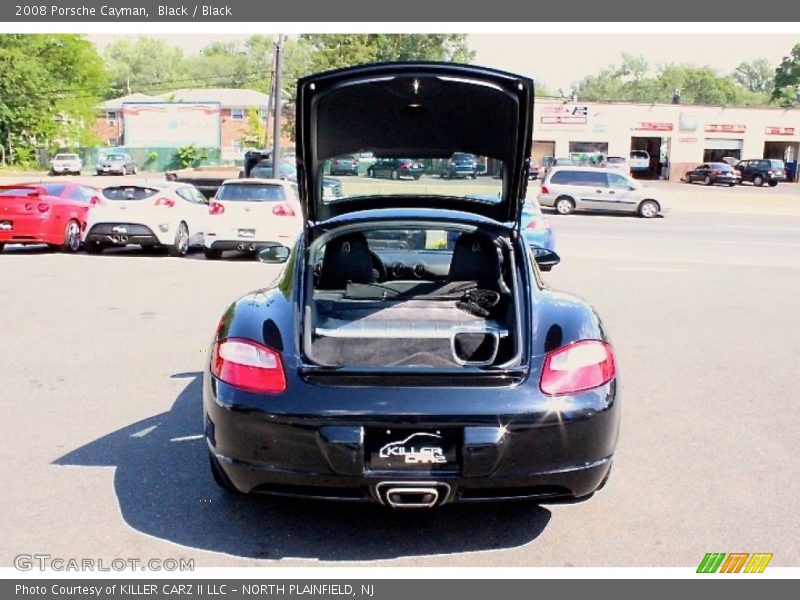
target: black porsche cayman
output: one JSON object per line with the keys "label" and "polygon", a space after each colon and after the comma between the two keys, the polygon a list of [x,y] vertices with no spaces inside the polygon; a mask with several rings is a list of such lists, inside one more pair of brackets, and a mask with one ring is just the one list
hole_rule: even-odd
{"label": "black porsche cayman", "polygon": [[[547,289],[539,275],[559,261],[552,252],[527,246],[519,226],[528,177],[533,117],[533,82],[525,77],[478,67],[432,63],[374,64],[308,76],[297,83],[298,184],[306,226],[293,248],[271,247],[260,252],[262,262],[285,263],[275,285],[251,293],[231,305],[218,324],[204,381],[204,419],[211,469],[217,484],[231,491],[381,503],[396,508],[432,507],[454,502],[588,497],[606,482],[617,440],[620,415],[614,357],[601,321],[591,306],[577,298]],[[331,157],[371,152],[378,158],[411,158],[425,165],[427,175],[414,182],[354,181],[335,199],[322,195],[323,166]],[[503,176],[453,183],[432,177],[456,151],[474,154]]]}

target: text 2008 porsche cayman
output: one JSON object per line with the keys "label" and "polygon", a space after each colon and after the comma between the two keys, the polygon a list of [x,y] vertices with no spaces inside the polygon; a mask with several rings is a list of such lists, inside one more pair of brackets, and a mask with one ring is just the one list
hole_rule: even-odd
{"label": "text 2008 porsche cayman", "polygon": [[[591,306],[574,296],[549,290],[541,281],[539,261],[548,268],[558,260],[552,252],[531,250],[519,228],[526,190],[533,118],[533,82],[525,77],[483,68],[437,63],[366,65],[307,77],[297,83],[297,130],[300,196],[306,222],[294,248],[272,247],[259,253],[263,262],[286,263],[277,283],[234,301],[219,321],[204,379],[204,420],[212,474],[219,485],[231,491],[379,502],[395,508],[426,508],[454,502],[587,497],[606,483],[617,440],[620,415],[614,354],[601,321]],[[361,188],[334,200],[322,196],[322,175],[326,159],[367,151],[380,158],[446,159],[456,151],[494,159],[504,165],[497,192],[480,197],[452,195],[454,187],[417,184]]]}

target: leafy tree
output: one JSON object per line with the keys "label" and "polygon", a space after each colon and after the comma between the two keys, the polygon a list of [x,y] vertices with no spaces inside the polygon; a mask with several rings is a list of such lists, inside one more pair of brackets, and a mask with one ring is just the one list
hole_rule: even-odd
{"label": "leafy tree", "polygon": [[262,147],[265,141],[266,127],[258,107],[249,107],[246,111],[247,127],[245,137],[245,142],[248,146],[255,147]]}
{"label": "leafy tree", "polygon": [[167,44],[163,40],[142,35],[132,42],[124,38],[118,40],[107,47],[104,53],[110,76],[110,85],[106,96],[112,98],[137,92],[149,94],[156,94],[182,87],[187,87],[191,83],[187,61],[181,49]]}
{"label": "leafy tree", "polygon": [[741,85],[753,93],[762,93],[771,94],[774,85],[775,71],[770,65],[767,59],[762,58],[749,62],[743,62],[733,71],[733,78]]}
{"label": "leafy tree", "polygon": [[789,56],[784,57],[780,64],[775,70],[774,87],[772,94],[772,98],[777,101],[782,106],[787,107],[792,106],[800,102],[800,71],[800,44],[796,44],[793,48]]}
{"label": "leafy tree", "polygon": [[106,74],[103,63],[93,44],[80,35],[68,34],[0,34],[0,143],[4,144],[10,158],[20,164],[31,161],[36,148],[58,149],[62,147],[74,147],[93,141],[91,133],[96,107],[107,84]]}

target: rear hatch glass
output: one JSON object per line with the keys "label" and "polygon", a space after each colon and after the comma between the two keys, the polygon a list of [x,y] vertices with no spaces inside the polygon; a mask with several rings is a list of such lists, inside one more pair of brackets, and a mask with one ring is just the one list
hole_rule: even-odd
{"label": "rear hatch glass", "polygon": [[151,197],[159,192],[158,188],[135,186],[118,186],[116,187],[110,187],[102,189],[102,194],[107,200],[124,201],[144,200]]}
{"label": "rear hatch glass", "polygon": [[286,199],[283,186],[268,184],[226,184],[221,186],[216,195],[216,200],[229,201],[265,202],[272,201],[281,201]]}

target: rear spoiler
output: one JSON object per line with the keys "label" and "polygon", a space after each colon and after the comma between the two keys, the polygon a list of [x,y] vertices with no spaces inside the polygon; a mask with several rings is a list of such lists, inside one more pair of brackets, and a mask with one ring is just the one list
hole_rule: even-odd
{"label": "rear spoiler", "polygon": [[10,190],[18,190],[22,191],[29,190],[29,193],[12,194],[15,196],[43,196],[47,195],[46,189],[41,187],[23,184],[18,185],[4,185],[0,186],[0,195],[3,191]]}

